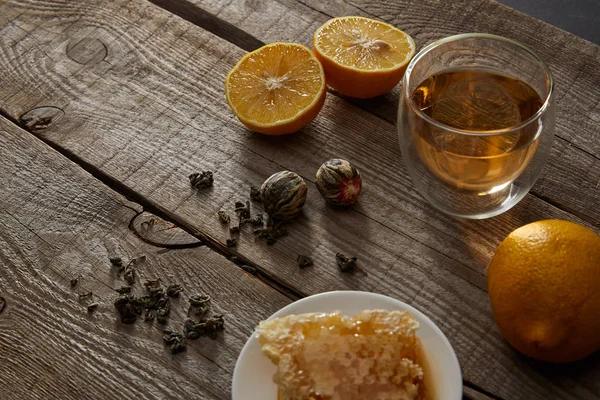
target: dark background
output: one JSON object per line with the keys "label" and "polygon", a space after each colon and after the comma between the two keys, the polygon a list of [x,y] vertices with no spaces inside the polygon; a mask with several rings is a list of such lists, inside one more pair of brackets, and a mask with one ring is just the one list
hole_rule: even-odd
{"label": "dark background", "polygon": [[600,0],[497,0],[501,3],[574,34],[594,43],[600,45]]}

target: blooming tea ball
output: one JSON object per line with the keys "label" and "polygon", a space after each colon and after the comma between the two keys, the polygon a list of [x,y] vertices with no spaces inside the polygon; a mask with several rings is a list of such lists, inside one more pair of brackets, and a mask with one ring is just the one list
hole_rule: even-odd
{"label": "blooming tea ball", "polygon": [[296,217],[300,212],[305,202],[307,195],[307,186],[303,179],[296,173],[289,171],[281,171],[270,176],[262,185],[260,190],[260,194],[265,210],[269,216],[275,220],[290,220]]}
{"label": "blooming tea ball", "polygon": [[351,165],[348,161],[340,159],[331,159],[322,164],[316,175],[316,184],[317,188],[326,201],[333,205],[343,206],[350,205],[356,202],[361,191],[362,187],[362,179],[357,169]]}

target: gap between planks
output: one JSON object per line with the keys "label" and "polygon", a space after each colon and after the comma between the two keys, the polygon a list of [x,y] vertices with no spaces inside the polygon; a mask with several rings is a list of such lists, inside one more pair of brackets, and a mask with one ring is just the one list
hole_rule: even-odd
{"label": "gap between planks", "polygon": [[[186,0],[145,0],[215,35],[248,52],[253,51],[265,45],[266,43],[240,28]],[[530,191],[529,194],[546,203],[561,210],[574,215],[584,220],[592,220],[594,224],[600,222],[595,219],[558,202],[551,201],[545,196],[540,195],[534,191]],[[377,114],[366,108],[362,107],[360,102],[340,95],[336,92],[328,88],[330,94],[341,98],[368,112],[374,116],[387,122],[395,125],[395,121],[391,121]],[[315,9],[302,1],[297,1],[301,4],[329,18],[333,18],[331,15]],[[574,146],[583,152],[597,159],[599,159],[593,154],[576,146]],[[377,17],[361,9],[365,13],[377,18]],[[562,139],[556,136],[555,140]]]}

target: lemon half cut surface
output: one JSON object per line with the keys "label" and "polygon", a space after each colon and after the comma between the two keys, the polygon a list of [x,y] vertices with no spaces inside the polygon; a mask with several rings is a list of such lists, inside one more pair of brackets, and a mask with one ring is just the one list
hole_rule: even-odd
{"label": "lemon half cut surface", "polygon": [[251,130],[269,135],[282,135],[295,132],[307,125],[316,117],[323,105],[326,93],[325,75],[321,64],[307,47],[299,44],[276,42],[264,46],[244,56],[227,75],[225,82],[225,91],[228,104],[238,119]]}
{"label": "lemon half cut surface", "polygon": [[402,78],[408,64],[414,55],[416,47],[412,38],[404,32],[387,23],[367,18],[355,16],[333,18],[318,28],[314,35],[314,49],[317,57],[323,65],[328,84],[338,92],[349,97],[364,98],[374,97],[390,91]]}

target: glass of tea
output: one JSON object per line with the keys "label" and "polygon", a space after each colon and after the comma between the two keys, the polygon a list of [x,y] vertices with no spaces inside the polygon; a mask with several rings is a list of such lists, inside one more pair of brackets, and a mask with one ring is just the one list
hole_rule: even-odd
{"label": "glass of tea", "polygon": [[487,34],[461,34],[437,41],[422,49],[411,61],[404,76],[398,116],[398,129],[403,158],[416,188],[435,208],[452,215],[475,219],[492,217],[510,209],[526,195],[536,181],[548,156],[553,139],[555,118],[552,75],[543,60],[522,44],[506,38]]}

